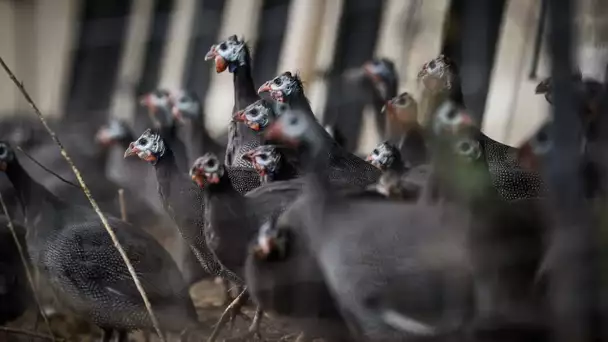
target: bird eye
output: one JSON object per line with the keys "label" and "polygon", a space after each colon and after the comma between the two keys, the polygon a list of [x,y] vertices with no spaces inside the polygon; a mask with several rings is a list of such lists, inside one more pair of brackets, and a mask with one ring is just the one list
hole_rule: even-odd
{"label": "bird eye", "polygon": [[274,84],[278,86],[279,86],[283,83],[282,82],[281,78],[275,78],[273,81]]}
{"label": "bird eye", "polygon": [[457,112],[452,110],[453,111],[448,111],[446,114],[446,118],[449,120],[454,120],[457,116]]}
{"label": "bird eye", "polygon": [[227,49],[227,44],[224,42],[219,45],[219,49],[223,51]]}
{"label": "bird eye", "polygon": [[430,61],[427,66],[428,69],[430,70],[434,70],[436,67],[436,63],[433,59],[433,61]]}
{"label": "bird eye", "polygon": [[401,99],[400,97],[397,103],[402,106],[403,106],[407,103],[407,99],[405,97],[401,97]]}
{"label": "bird eye", "polygon": [[5,158],[6,158],[8,154],[8,150],[6,146],[3,144],[1,145],[0,146],[0,158],[4,159]]}
{"label": "bird eye", "polygon": [[294,116],[290,118],[289,121],[289,125],[296,125],[298,122],[298,118]]}
{"label": "bird eye", "polygon": [[146,138],[140,138],[138,143],[141,145],[145,145],[143,146],[147,145],[148,141]]}
{"label": "bird eye", "polygon": [[249,113],[250,114],[254,116],[257,116],[259,114],[259,110],[255,108],[254,108],[250,110]]}
{"label": "bird eye", "polygon": [[375,155],[378,155],[379,154],[379,150],[377,149],[375,149],[371,152]]}
{"label": "bird eye", "polygon": [[268,155],[265,153],[261,154],[260,153],[259,157],[262,161],[266,161],[268,159]]}
{"label": "bird eye", "polygon": [[463,142],[459,144],[459,149],[461,152],[466,154],[466,153],[470,152],[470,151],[472,147],[470,143],[466,142]]}
{"label": "bird eye", "polygon": [[216,162],[215,159],[210,159],[204,164],[209,168],[214,168],[216,166]]}

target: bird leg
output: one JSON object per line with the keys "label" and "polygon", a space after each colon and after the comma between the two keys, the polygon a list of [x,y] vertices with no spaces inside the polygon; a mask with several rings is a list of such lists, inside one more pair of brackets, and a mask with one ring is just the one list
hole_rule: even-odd
{"label": "bird leg", "polygon": [[234,319],[235,316],[239,314],[242,307],[248,300],[248,294],[245,288],[239,295],[224,311],[221,316],[212,333],[206,342],[215,342],[219,334],[226,324],[229,319]]}
{"label": "bird leg", "polygon": [[223,289],[224,294],[224,298],[223,305],[226,306],[230,305],[234,300],[236,298],[233,298],[232,293],[232,288],[231,283],[227,280],[223,278],[221,278],[222,289]]}
{"label": "bird leg", "polygon": [[233,338],[224,340],[227,342],[235,341],[233,342],[242,341],[248,341],[252,339],[262,340],[261,332],[260,332],[262,317],[263,319],[263,310],[258,306],[256,309],[255,315],[247,333],[243,335]]}
{"label": "bird leg", "polygon": [[111,329],[102,328],[102,334],[101,341],[104,342],[111,342],[111,341],[113,330]]}

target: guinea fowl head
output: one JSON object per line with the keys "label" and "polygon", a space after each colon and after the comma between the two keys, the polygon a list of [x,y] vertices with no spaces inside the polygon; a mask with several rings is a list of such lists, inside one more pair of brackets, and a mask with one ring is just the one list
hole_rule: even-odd
{"label": "guinea fowl head", "polygon": [[15,157],[14,151],[8,142],[6,142],[0,141],[0,171],[5,172],[6,172],[8,167],[10,163],[14,161]]}
{"label": "guinea fowl head", "polygon": [[299,147],[303,146],[311,148],[315,148],[323,138],[319,132],[319,128],[326,134],[323,128],[318,125],[313,118],[298,110],[289,110],[279,117],[269,125],[265,132],[265,139],[269,141],[280,141],[292,147]]}
{"label": "guinea fowl head", "polygon": [[204,188],[206,184],[219,184],[225,172],[224,166],[220,162],[219,158],[214,153],[207,153],[201,157],[197,158],[190,169],[189,174],[191,178],[199,187]]}
{"label": "guinea fowl head", "polygon": [[240,122],[246,124],[251,129],[255,131],[263,131],[275,117],[276,115],[272,104],[264,100],[258,100],[242,110],[236,112],[233,116],[233,120],[236,122]]}
{"label": "guinea fowl head", "polygon": [[95,137],[96,141],[103,146],[108,147],[131,138],[130,135],[130,130],[126,122],[119,119],[111,118],[107,125],[101,127],[98,131]]}
{"label": "guinea fowl head", "polygon": [[432,136],[433,135],[437,137],[442,137],[456,134],[465,130],[470,130],[476,127],[474,122],[470,115],[469,115],[461,108],[457,106],[451,101],[445,101],[438,109],[431,119]]}
{"label": "guinea fowl head", "polygon": [[214,45],[212,45],[209,51],[205,56],[206,61],[213,59],[215,62],[216,73],[224,72],[227,68],[232,73],[239,67],[247,64],[249,58],[247,45],[244,40],[239,40],[236,35],[232,35],[225,40]]}
{"label": "guinea fowl head", "polygon": [[125,150],[124,158],[136,155],[141,159],[155,165],[158,161],[165,153],[166,150],[164,142],[160,135],[151,131],[151,129],[146,129],[138,139],[130,143],[129,147]]}
{"label": "guinea fowl head", "polygon": [[200,101],[198,97],[195,93],[189,91],[183,90],[179,90],[181,91],[172,92],[171,95],[172,112],[173,118],[179,122],[182,122],[186,119],[195,121],[201,119],[201,105]]}
{"label": "guinea fowl head", "polygon": [[423,65],[417,76],[419,82],[421,82],[426,89],[434,93],[442,92],[451,89],[458,74],[455,64],[443,54],[433,59]]}
{"label": "guinea fowl head", "polygon": [[258,90],[258,94],[269,93],[270,97],[275,101],[282,102],[288,102],[289,98],[303,94],[303,87],[301,79],[298,75],[294,75],[290,72],[284,72],[284,73],[264,83]]}
{"label": "guinea fowl head", "polygon": [[394,63],[390,60],[386,58],[376,58],[364,63],[362,68],[365,78],[370,81],[373,86],[383,98],[390,97],[389,92],[389,88],[393,86],[397,81],[397,75]]}
{"label": "guinea fowl head", "polygon": [[261,177],[265,177],[268,175],[272,175],[276,174],[279,170],[281,165],[282,156],[277,147],[273,145],[261,145],[249,151],[243,155],[243,159],[244,159],[251,163]]}
{"label": "guinea fowl head", "polygon": [[418,124],[418,103],[409,92],[403,92],[387,102],[382,111],[386,113],[391,122],[398,122],[407,125],[413,125]]}
{"label": "guinea fowl head", "polygon": [[171,95],[169,91],[162,89],[160,89],[144,95],[140,99],[140,104],[148,108],[148,114],[155,128],[171,127],[174,122],[171,112],[172,106],[173,105]]}
{"label": "guinea fowl head", "polygon": [[[535,94],[544,95],[544,96],[548,103],[553,104],[552,92],[553,93],[552,77],[548,77],[543,80],[536,86],[535,90]],[[582,75],[580,70],[575,72],[572,76],[572,81],[576,84],[580,84],[582,81]]]}
{"label": "guinea fowl head", "polygon": [[366,157],[366,160],[372,165],[383,171],[393,168],[395,163],[402,163],[400,153],[397,147],[387,141],[383,141]]}
{"label": "guinea fowl head", "polygon": [[289,230],[279,224],[277,218],[272,218],[263,224],[260,228],[256,239],[253,244],[252,251],[255,257],[260,260],[271,261],[280,261],[285,259],[288,254],[289,234]]}

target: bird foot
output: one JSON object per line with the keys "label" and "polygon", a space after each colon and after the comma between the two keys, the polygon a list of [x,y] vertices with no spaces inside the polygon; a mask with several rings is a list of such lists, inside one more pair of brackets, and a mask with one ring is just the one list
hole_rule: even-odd
{"label": "bird foot", "polygon": [[246,290],[243,290],[237,297],[224,311],[221,316],[212,333],[208,338],[207,342],[215,342],[221,331],[224,327],[229,321],[233,321],[237,315],[244,315],[241,311],[242,306],[247,302],[248,296]]}
{"label": "bird foot", "polygon": [[225,342],[229,342],[252,341],[264,341],[260,332],[261,328],[261,322],[263,315],[263,311],[258,307],[256,311],[255,315],[249,328],[247,333],[243,334],[243,335],[228,339],[225,340]]}

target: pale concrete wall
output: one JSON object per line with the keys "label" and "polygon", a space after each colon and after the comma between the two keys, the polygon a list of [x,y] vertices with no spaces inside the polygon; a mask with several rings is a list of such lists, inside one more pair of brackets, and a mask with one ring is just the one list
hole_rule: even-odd
{"label": "pale concrete wall", "polygon": [[126,40],[123,49],[117,78],[111,106],[110,113],[113,117],[120,118],[126,120],[132,120],[136,108],[135,89],[144,67],[144,59],[146,51],[148,32],[150,28],[153,16],[153,2],[148,0],[133,0],[126,35]]}
{"label": "pale concrete wall", "polygon": [[[80,2],[76,0],[26,0],[22,1],[0,0],[0,54],[16,74],[19,79],[23,81],[28,91],[41,110],[46,115],[60,115],[64,104],[66,87],[69,80],[74,40],[77,27],[77,15]],[[27,105],[12,83],[3,73],[0,77],[0,114],[10,114],[18,110],[29,110]]]}
{"label": "pale concrete wall", "polygon": [[[526,1],[508,1],[505,12],[498,45],[486,106],[483,130],[488,136],[498,141],[511,145],[517,145],[535,131],[546,120],[549,108],[543,96],[534,95],[534,90],[539,81],[528,79],[533,55],[535,34],[540,11],[540,0],[530,0]],[[539,77],[548,76],[544,55],[540,60]]]}

